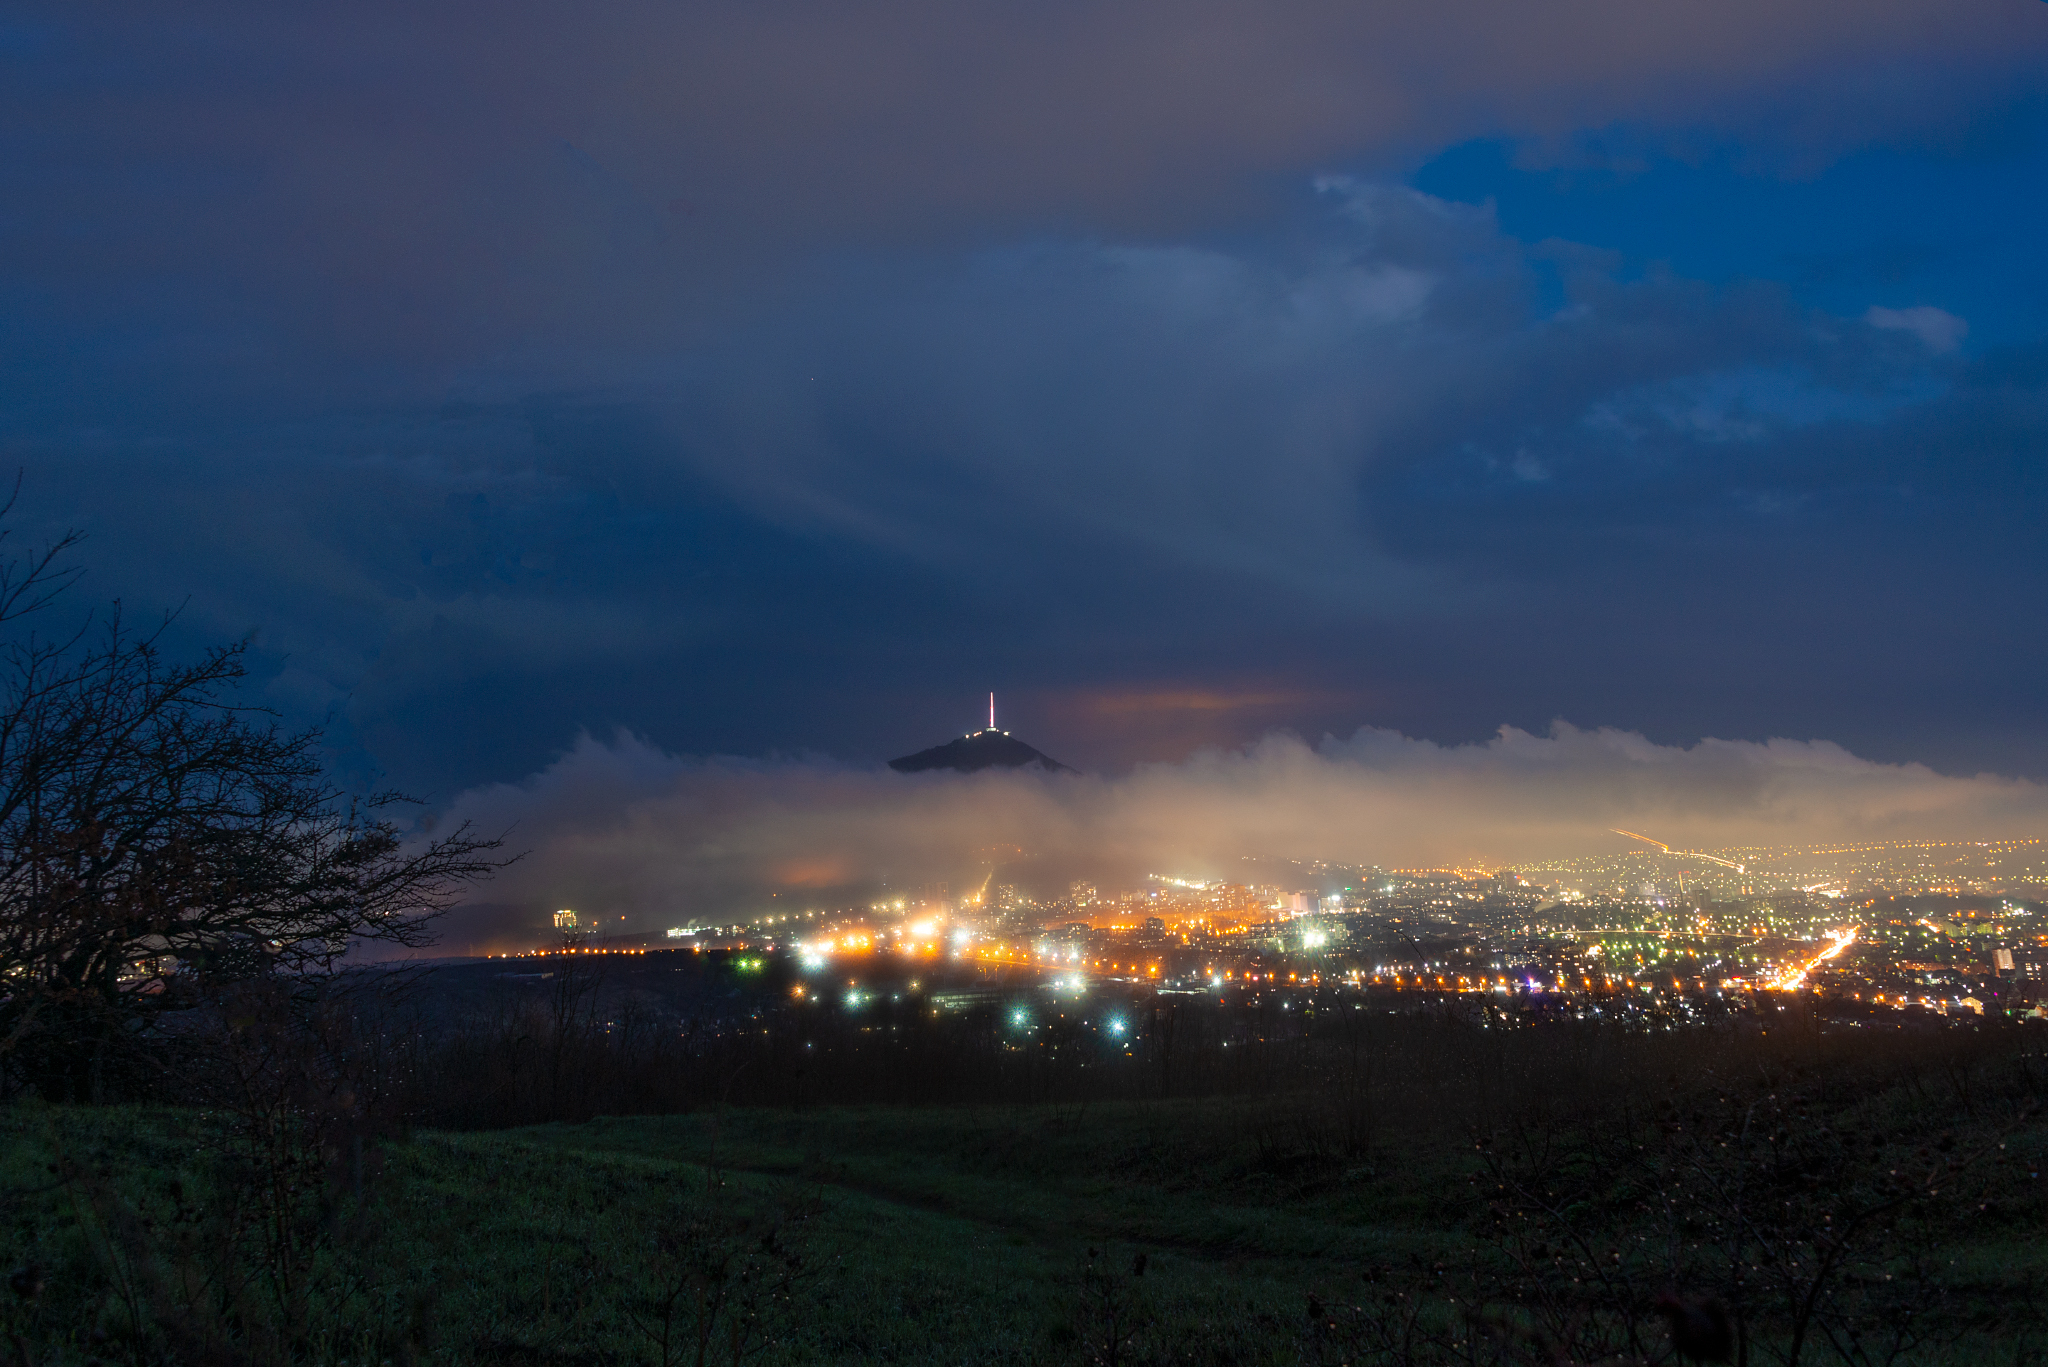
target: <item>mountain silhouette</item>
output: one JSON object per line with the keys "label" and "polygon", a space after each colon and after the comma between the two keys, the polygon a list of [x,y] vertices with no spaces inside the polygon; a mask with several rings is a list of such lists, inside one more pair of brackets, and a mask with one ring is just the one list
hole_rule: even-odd
{"label": "mountain silhouette", "polygon": [[993,768],[1022,768],[1035,766],[1049,772],[1077,772],[1004,732],[990,727],[916,753],[889,761],[889,767],[903,773],[943,770],[971,773]]}

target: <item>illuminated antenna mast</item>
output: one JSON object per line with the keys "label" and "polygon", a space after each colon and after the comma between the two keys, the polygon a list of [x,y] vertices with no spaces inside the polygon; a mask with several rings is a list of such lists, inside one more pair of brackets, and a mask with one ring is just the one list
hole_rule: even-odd
{"label": "illuminated antenna mast", "polygon": [[992,691],[989,695],[989,729],[992,730],[996,729],[995,716],[995,696]]}

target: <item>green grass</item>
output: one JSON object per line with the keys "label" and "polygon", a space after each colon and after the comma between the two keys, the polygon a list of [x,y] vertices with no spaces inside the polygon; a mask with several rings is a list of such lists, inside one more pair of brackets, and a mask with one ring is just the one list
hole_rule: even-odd
{"label": "green grass", "polygon": [[[1180,1136],[1229,1132],[1213,1107],[1125,1105],[1091,1109],[830,1110],[802,1113],[738,1112],[716,1117],[605,1120],[492,1135],[427,1137],[417,1142],[453,1186],[472,1165],[514,1165],[536,1175],[571,1171],[614,1192],[681,1173],[699,1182],[712,1164],[757,1192],[770,1183],[815,1188],[826,1198],[818,1243],[837,1266],[809,1293],[804,1318],[810,1353],[846,1361],[1039,1362],[1073,1336],[1077,1276],[1093,1246],[1122,1262],[1138,1250],[1148,1253],[1147,1290],[1163,1315],[1202,1325],[1222,1361],[1292,1361],[1292,1339],[1310,1288],[1324,1291],[1369,1264],[1447,1257],[1467,1243],[1461,1220],[1470,1184],[1452,1170],[1421,1183],[1352,1171],[1309,1183],[1277,1179],[1219,1145],[1206,1150]],[[1415,1192],[1449,1189],[1435,1220]]]}
{"label": "green grass", "polygon": [[[1146,1290],[1161,1312],[1200,1330],[1224,1361],[1288,1361],[1305,1294],[1369,1262],[1447,1256],[1463,1242],[1455,1223],[1431,1223],[1408,1182],[1356,1172],[1306,1184],[1282,1180],[1175,1138],[1197,1118],[1193,1107],[1127,1106],[1091,1110],[845,1110],[606,1120],[487,1134],[422,1133],[388,1147],[376,1190],[375,1275],[335,1312],[324,1342],[340,1357],[367,1322],[417,1320],[430,1358],[451,1363],[648,1361],[650,1348],[629,1310],[646,1293],[654,1234],[673,1210],[712,1197],[720,1206],[760,1210],[793,1190],[823,1198],[810,1235],[813,1276],[799,1287],[782,1355],[795,1361],[1037,1363],[1068,1350],[1076,1337],[1077,1279],[1092,1246],[1119,1261],[1147,1251]],[[137,1208],[161,1207],[174,1175],[192,1192],[204,1185],[193,1154],[205,1122],[191,1112],[33,1108],[7,1113],[5,1182],[17,1194],[49,1186],[55,1154],[106,1166],[121,1197]],[[8,1213],[7,1258],[52,1269],[35,1334],[77,1352],[93,1351],[95,1328],[120,1338],[121,1314],[95,1289],[105,1281],[92,1214],[77,1193],[59,1188],[24,1197]]]}
{"label": "green grass", "polygon": [[[663,1258],[659,1240],[687,1210],[759,1222],[798,1195],[819,1203],[805,1229],[808,1273],[775,1320],[779,1342],[763,1361],[972,1364],[1080,1362],[1098,1324],[1083,1283],[1091,1247],[1115,1270],[1143,1250],[1154,1354],[1185,1362],[1300,1362],[1310,1294],[1336,1305],[1364,1294],[1364,1275],[1444,1300],[1462,1269],[1500,1265],[1468,1116],[1400,1115],[1365,1156],[1334,1155],[1272,1099],[1053,1106],[709,1111],[673,1118],[618,1118],[488,1133],[420,1132],[385,1146],[361,1218],[346,1202],[315,1221],[322,1247],[306,1272],[316,1286],[292,1356],[302,1361],[611,1364],[657,1362],[642,1328]],[[35,1303],[8,1299],[4,1332],[22,1334],[37,1364],[169,1360],[160,1331],[141,1355],[113,1283],[123,1264],[191,1278],[213,1266],[179,1234],[173,1185],[193,1210],[229,1200],[205,1146],[218,1121],[193,1111],[14,1106],[0,1112],[0,1258],[47,1268],[48,1288]],[[2030,1361],[2025,1311],[2048,1277],[2040,1167],[2048,1129],[2019,1102],[1970,1121],[1905,1085],[1847,1099],[1827,1121],[1845,1133],[1888,1136],[1867,1161],[1896,1162],[1961,1133],[1960,1151],[1981,1151],[1967,1199],[1913,1227],[1953,1287],[1943,1341],[1906,1361]],[[1609,1175],[1584,1160],[1576,1164],[1597,1220]]]}

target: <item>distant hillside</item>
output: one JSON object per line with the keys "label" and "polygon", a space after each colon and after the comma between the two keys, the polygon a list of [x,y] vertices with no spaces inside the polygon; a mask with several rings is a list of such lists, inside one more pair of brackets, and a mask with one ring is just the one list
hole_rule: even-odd
{"label": "distant hillside", "polygon": [[889,767],[899,772],[910,773],[938,770],[976,772],[992,768],[1012,768],[1037,767],[1050,772],[1077,772],[1005,732],[989,728],[889,762]]}

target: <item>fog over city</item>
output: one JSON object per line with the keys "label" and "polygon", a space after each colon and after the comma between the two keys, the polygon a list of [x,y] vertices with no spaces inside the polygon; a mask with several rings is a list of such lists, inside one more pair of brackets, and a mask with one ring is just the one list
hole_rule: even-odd
{"label": "fog over city", "polygon": [[1827,741],[1703,741],[1691,747],[1661,746],[1629,732],[1558,725],[1542,736],[1506,727],[1487,743],[1448,747],[1372,727],[1315,744],[1287,734],[1108,777],[1023,770],[908,775],[817,760],[762,761],[670,755],[626,733],[606,741],[588,736],[527,782],[476,788],[456,799],[447,818],[511,832],[511,844],[529,852],[489,890],[490,909],[465,920],[463,934],[487,939],[497,929],[529,938],[539,912],[559,904],[604,908],[636,934],[676,919],[759,912],[773,895],[824,903],[890,886],[980,882],[992,865],[1051,883],[1072,876],[1136,879],[1149,872],[1245,880],[1244,858],[1480,868],[1621,849],[1616,825],[1695,847],[1902,839],[1985,839],[2039,834],[2048,815],[2048,788],[1994,775],[1947,777],[1920,765],[1871,763]]}

